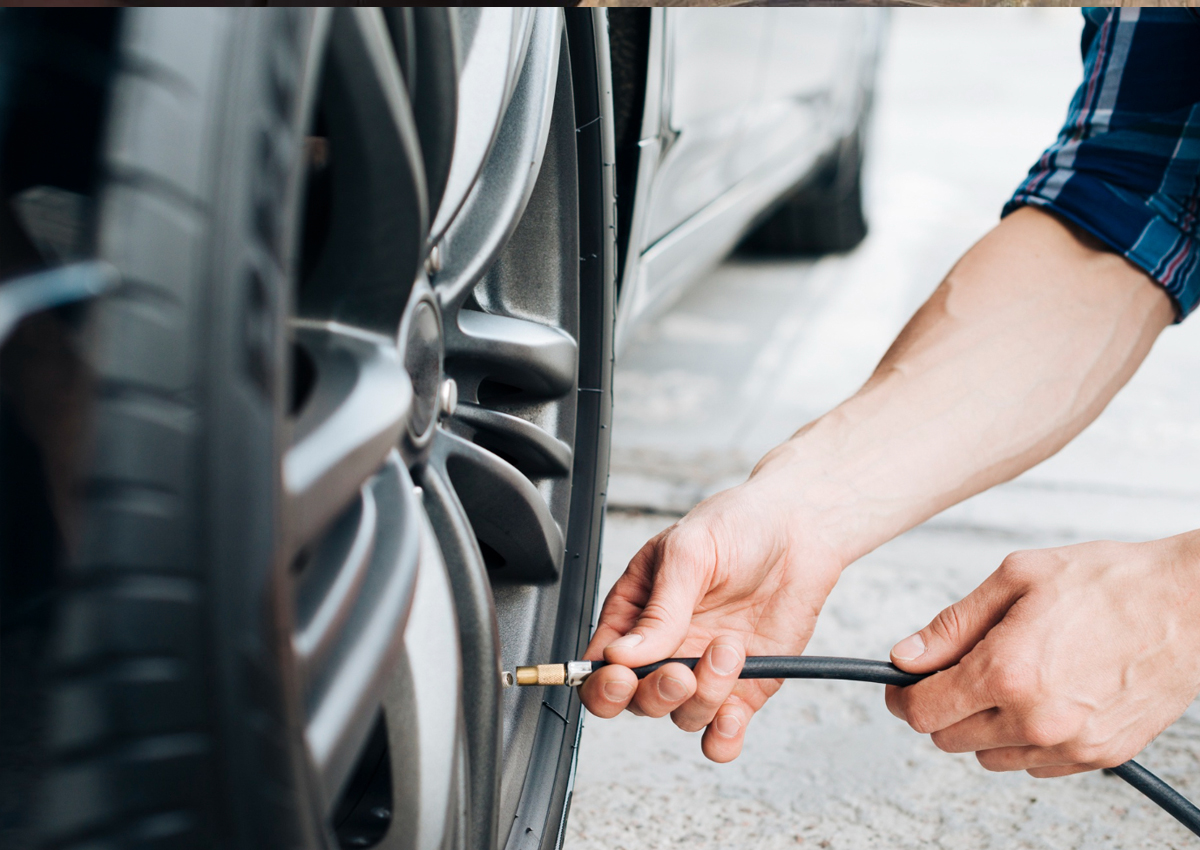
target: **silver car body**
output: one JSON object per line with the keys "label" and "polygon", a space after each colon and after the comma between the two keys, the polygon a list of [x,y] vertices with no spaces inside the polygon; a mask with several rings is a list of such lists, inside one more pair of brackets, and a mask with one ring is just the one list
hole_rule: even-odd
{"label": "silver car body", "polygon": [[669,305],[691,281],[725,256],[769,206],[802,180],[820,158],[852,131],[870,95],[887,10],[822,8],[696,9],[669,8],[652,10],[646,97],[640,137],[637,182],[616,330],[618,352],[635,324]]}

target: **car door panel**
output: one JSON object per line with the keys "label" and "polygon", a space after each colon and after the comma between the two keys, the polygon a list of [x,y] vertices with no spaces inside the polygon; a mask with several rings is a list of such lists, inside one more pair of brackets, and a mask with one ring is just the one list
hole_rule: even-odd
{"label": "car door panel", "polygon": [[628,263],[624,274],[617,328],[617,349],[623,347],[631,325],[666,307],[690,281],[729,252],[773,203],[810,174],[815,164],[856,126],[872,85],[875,63],[886,17],[880,9],[669,9],[654,9],[650,33],[650,55]]}
{"label": "car door panel", "polygon": [[751,163],[766,162],[790,150],[800,158],[817,158],[851,130],[858,111],[861,82],[860,66],[868,31],[877,16],[863,15],[861,9],[810,8],[806,9],[773,9],[769,29],[770,35],[761,98],[746,119],[745,138],[740,154]]}
{"label": "car door panel", "polygon": [[665,11],[666,77],[663,89],[664,113],[663,153],[656,174],[651,208],[644,234],[644,244],[650,244],[728,190],[740,177],[729,154],[736,148],[747,112],[755,100],[761,69],[767,17],[772,10],[746,9],[669,9]]}

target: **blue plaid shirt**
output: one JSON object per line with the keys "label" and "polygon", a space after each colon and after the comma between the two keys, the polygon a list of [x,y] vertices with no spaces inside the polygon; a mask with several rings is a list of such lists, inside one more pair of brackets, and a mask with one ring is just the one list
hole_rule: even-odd
{"label": "blue plaid shirt", "polygon": [[1088,8],[1083,11],[1085,22],[1081,45],[1085,75],[1070,104],[1067,119],[1055,143],[1046,150],[1004,208],[1003,216],[1026,204],[1047,208],[1089,231],[1146,272],[1164,288],[1174,302],[1178,320],[1194,310],[1200,298],[1200,16],[1191,9]]}

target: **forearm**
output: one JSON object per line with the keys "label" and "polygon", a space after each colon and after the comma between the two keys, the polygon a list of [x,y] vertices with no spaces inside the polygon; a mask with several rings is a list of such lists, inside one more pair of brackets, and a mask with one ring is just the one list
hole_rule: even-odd
{"label": "forearm", "polygon": [[967,253],[899,335],[867,383],[852,397],[767,455],[754,472],[784,489],[791,507],[805,516],[847,563],[958,501],[1011,478],[1055,453],[1096,417],[1137,368],[1173,315],[1169,299],[1143,272],[1046,213],[1027,208],[1012,214]]}

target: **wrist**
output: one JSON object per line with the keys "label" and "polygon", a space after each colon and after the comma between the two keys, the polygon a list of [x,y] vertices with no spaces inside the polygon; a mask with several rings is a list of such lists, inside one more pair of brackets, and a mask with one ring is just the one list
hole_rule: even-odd
{"label": "wrist", "polygon": [[783,522],[803,533],[807,541],[815,543],[829,553],[829,558],[837,562],[840,571],[879,543],[864,546],[864,530],[855,526],[854,517],[860,509],[858,494],[847,483],[847,478],[830,449],[820,445],[824,436],[818,429],[819,419],[766,453],[756,465],[744,486],[759,494],[761,502],[780,514]]}
{"label": "wrist", "polygon": [[1196,608],[1200,610],[1200,530],[1194,530],[1145,544],[1152,553],[1148,559],[1154,572],[1162,574],[1166,567],[1166,575],[1173,577],[1180,598],[1190,600]]}

